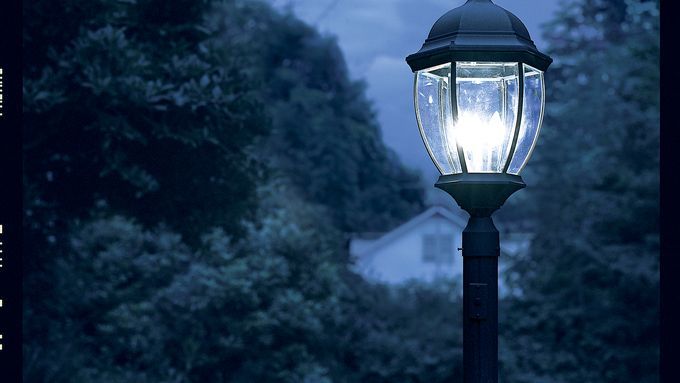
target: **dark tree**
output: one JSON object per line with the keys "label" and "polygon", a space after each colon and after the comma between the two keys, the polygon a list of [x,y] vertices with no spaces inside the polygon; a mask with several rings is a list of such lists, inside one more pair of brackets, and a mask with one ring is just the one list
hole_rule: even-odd
{"label": "dark tree", "polygon": [[658,380],[659,161],[659,38],[658,1],[577,1],[563,7],[554,22],[546,27],[546,36],[556,63],[547,75],[548,104],[545,123],[535,156],[527,170],[534,181],[527,190],[523,208],[536,218],[536,235],[529,258],[519,261],[516,269],[518,286],[524,294],[509,302],[504,312],[508,314],[501,332],[505,334],[504,373],[511,382],[654,382]]}

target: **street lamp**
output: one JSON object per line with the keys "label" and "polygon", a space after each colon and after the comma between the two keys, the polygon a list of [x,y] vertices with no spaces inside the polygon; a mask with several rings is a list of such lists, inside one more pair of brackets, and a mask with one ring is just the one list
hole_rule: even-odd
{"label": "street lamp", "polygon": [[519,175],[532,153],[542,123],[545,101],[544,72],[552,62],[551,58],[537,50],[525,26],[515,15],[487,0],[468,0],[465,4],[446,13],[434,25],[420,51],[407,57],[407,62],[415,74],[415,106],[417,122],[427,151],[441,174],[435,186],[449,193],[470,216],[462,241],[463,269],[464,383],[498,382],[498,258],[500,254],[499,234],[490,217],[513,193],[526,186]]}

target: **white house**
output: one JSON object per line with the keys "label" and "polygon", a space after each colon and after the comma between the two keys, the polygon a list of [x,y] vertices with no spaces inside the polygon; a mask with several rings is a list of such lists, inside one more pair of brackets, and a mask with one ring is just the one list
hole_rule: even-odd
{"label": "white house", "polygon": [[[375,234],[355,234],[350,241],[350,252],[353,270],[369,281],[397,285],[413,279],[428,283],[440,278],[456,278],[462,280],[462,267],[463,259],[459,250],[462,242],[462,233],[467,223],[467,214],[463,212],[457,213],[441,206],[433,206],[387,233]],[[499,226],[501,233],[501,256],[499,262],[499,274],[503,274],[514,257],[527,252],[530,236],[526,234],[505,235]],[[508,294],[501,277],[500,286],[500,295]]]}

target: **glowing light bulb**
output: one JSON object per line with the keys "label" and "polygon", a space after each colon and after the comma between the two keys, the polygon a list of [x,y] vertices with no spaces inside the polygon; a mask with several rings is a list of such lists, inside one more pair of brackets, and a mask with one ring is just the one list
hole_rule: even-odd
{"label": "glowing light bulb", "polygon": [[496,110],[489,118],[480,113],[469,111],[463,111],[459,116],[454,126],[450,126],[447,130],[447,135],[450,142],[458,142],[463,150],[469,171],[489,172],[490,171],[499,171],[497,158],[500,154],[506,138],[506,129],[503,122],[499,114]]}
{"label": "glowing light bulb", "polygon": [[490,119],[486,120],[478,114],[474,113],[465,113],[461,115],[458,121],[456,129],[458,132],[459,141],[465,150],[480,156],[486,155],[488,151],[498,144],[503,138],[504,132],[503,125],[498,112],[494,112]]}

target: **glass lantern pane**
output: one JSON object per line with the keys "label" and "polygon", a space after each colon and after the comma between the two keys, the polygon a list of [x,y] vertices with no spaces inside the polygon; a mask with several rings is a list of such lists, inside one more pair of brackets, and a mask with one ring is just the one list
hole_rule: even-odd
{"label": "glass lantern pane", "polygon": [[463,150],[468,173],[502,173],[507,161],[514,136],[518,104],[518,63],[458,62],[456,70],[456,92],[458,109],[455,123],[449,134],[457,138]]}
{"label": "glass lantern pane", "polygon": [[515,153],[508,169],[508,173],[518,175],[526,164],[533,150],[542,124],[544,109],[544,79],[543,72],[528,65],[524,64],[524,99],[521,124],[518,137]]}
{"label": "glass lantern pane", "polygon": [[439,66],[416,72],[415,89],[415,103],[416,115],[421,135],[430,155],[441,174],[446,175],[462,172],[455,143],[446,133],[453,122],[452,114],[451,91],[450,86],[451,64]]}

